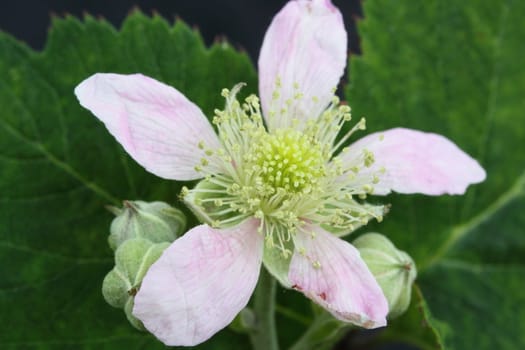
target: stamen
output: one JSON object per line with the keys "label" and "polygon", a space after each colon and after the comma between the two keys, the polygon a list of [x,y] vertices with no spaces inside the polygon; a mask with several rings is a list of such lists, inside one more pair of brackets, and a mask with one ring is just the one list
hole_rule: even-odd
{"label": "stamen", "polygon": [[357,124],[340,139],[336,145],[332,147],[332,153],[335,153],[350,137],[350,136],[358,130],[365,130],[366,128],[366,119],[362,118]]}

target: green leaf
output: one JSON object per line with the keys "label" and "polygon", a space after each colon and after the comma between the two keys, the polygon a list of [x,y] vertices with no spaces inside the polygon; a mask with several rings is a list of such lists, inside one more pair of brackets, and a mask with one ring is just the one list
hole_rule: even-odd
{"label": "green leaf", "polygon": [[[489,176],[483,184],[472,186],[465,196],[445,196],[437,198],[394,195],[387,198],[394,206],[382,224],[366,229],[385,233],[400,248],[413,256],[419,269],[419,284],[428,310],[417,319],[411,315],[391,323],[401,339],[412,337],[410,329],[416,329],[421,322],[428,322],[446,349],[525,349],[525,294],[522,289],[525,278],[525,215],[525,114],[525,68],[521,61],[525,54],[524,2],[515,0],[491,1],[408,1],[369,0],[364,3],[364,19],[359,24],[363,55],[351,58],[350,76],[351,82],[346,94],[356,116],[366,115],[371,131],[401,126],[443,134],[481,162]],[[427,334],[419,339],[432,348]],[[413,327],[405,327],[410,318]]]}
{"label": "green leaf", "polygon": [[401,318],[391,322],[381,335],[380,341],[401,341],[425,350],[437,349],[443,347],[441,334],[447,331],[447,324],[442,324],[437,320],[432,318],[432,316],[418,286],[414,285],[412,289],[412,301],[407,311]]}
{"label": "green leaf", "polygon": [[[241,81],[248,83],[247,92],[256,90],[255,72],[248,57],[235,51],[225,42],[206,48],[198,34],[179,21],[173,26],[157,16],[150,18],[135,12],[124,23],[119,33],[106,22],[87,17],[82,22],[71,17],[54,20],[46,48],[42,53],[34,52],[5,34],[0,33],[0,215],[0,317],[1,325],[0,344],[1,349],[38,348],[118,349],[163,348],[161,343],[129,326],[122,311],[114,309],[104,302],[101,291],[102,280],[113,264],[112,252],[106,243],[112,215],[103,208],[106,204],[119,205],[123,199],[163,200],[183,209],[177,198],[181,184],[162,180],[146,172],[128,157],[99,121],[79,105],[73,93],[74,86],[95,72],[135,73],[140,72],[176,87],[199,105],[207,115],[224,104],[220,91]],[[201,347],[244,349],[249,343],[246,336],[224,331]]]}

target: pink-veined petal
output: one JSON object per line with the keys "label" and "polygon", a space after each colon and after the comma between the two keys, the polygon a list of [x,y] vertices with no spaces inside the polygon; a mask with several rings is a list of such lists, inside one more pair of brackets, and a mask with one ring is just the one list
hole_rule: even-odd
{"label": "pink-veined petal", "polygon": [[166,345],[192,346],[203,342],[230,323],[241,309],[246,306],[258,280],[263,252],[263,237],[257,233],[258,221],[253,219],[229,229],[213,229],[206,225],[197,226],[175,241],[149,269],[135,298],[133,314],[142,321],[145,327]]}
{"label": "pink-veined petal", "polygon": [[[258,61],[259,73],[259,91],[264,115],[270,129],[292,126],[292,118],[304,121],[317,117],[328,105],[334,94],[334,90],[344,72],[347,56],[347,37],[342,17],[338,9],[328,0],[298,1],[289,1],[282,10],[276,15],[266,33]],[[279,96],[274,98],[277,77],[280,81]],[[299,100],[294,97],[299,93],[303,94]],[[281,109],[286,109],[287,113],[281,113]],[[291,104],[286,103],[290,100]]]}
{"label": "pink-veined petal", "polygon": [[371,134],[352,144],[341,158],[344,163],[351,164],[362,156],[364,149],[373,152],[374,162],[370,167],[364,167],[359,170],[357,178],[370,184],[373,177],[377,176],[379,182],[373,185],[373,194],[382,195],[387,194],[393,191],[406,194],[419,193],[430,195],[455,194],[463,194],[469,185],[481,182],[486,178],[486,173],[476,160],[469,156],[450,140],[441,135],[402,128],[397,128]]}
{"label": "pink-veined petal", "polygon": [[374,328],[386,325],[386,317],[388,313],[388,303],[380,287],[362,259],[357,249],[347,242],[334,236],[319,227],[311,226],[305,228],[305,232],[299,232],[294,236],[295,248],[290,265],[289,278],[294,288],[302,292],[308,297],[323,307],[338,319],[367,328]]}
{"label": "pink-veined petal", "polygon": [[204,154],[197,144],[202,141],[208,148],[215,149],[221,145],[213,129],[200,109],[174,88],[140,74],[127,75],[98,73],[88,78],[76,87],[75,93],[81,105],[89,110],[104,123],[109,131],[125,149],[131,157],[151,173],[163,178],[179,180],[190,180],[203,177],[195,169]]}

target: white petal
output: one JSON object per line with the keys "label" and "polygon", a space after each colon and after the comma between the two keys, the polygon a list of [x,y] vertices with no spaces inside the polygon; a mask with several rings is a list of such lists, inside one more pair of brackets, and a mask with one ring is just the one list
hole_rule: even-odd
{"label": "white petal", "polygon": [[131,156],[148,171],[162,178],[181,180],[190,180],[203,177],[194,168],[200,161],[204,154],[198,147],[198,142],[203,141],[206,147],[213,149],[219,147],[220,143],[213,129],[200,109],[177,90],[153,79],[139,74],[127,75],[98,73],[88,78],[75,88],[75,93],[82,106],[88,109],[105,124],[110,132]]}
{"label": "white petal", "polygon": [[[262,106],[266,121],[271,129],[291,126],[292,117],[304,121],[315,118],[326,108],[334,94],[334,90],[344,72],[347,58],[347,38],[342,17],[338,9],[328,0],[301,1],[289,1],[282,10],[276,15],[266,33],[259,57],[259,87]],[[274,99],[273,95],[276,90],[276,78],[282,82],[278,98]],[[293,99],[299,91],[304,96],[300,99]],[[287,109],[287,113],[280,113],[283,108]],[[288,100],[293,102],[287,106]],[[275,117],[270,116],[273,111]]]}
{"label": "white petal", "polygon": [[443,136],[436,134],[401,128],[394,128],[386,131],[370,134],[351,145],[341,157],[342,163],[349,164],[359,163],[364,150],[372,152],[374,156],[374,163],[369,167],[364,167],[360,170],[356,179],[370,184],[374,175],[378,176],[379,182],[373,186],[373,194],[384,195],[393,191],[401,193],[420,193],[430,195],[455,194],[463,194],[469,185],[481,182],[485,179],[486,173],[477,161],[464,152],[455,144]]}
{"label": "white petal", "polygon": [[246,306],[258,280],[263,252],[263,237],[257,233],[258,220],[248,220],[232,229],[213,229],[206,225],[197,226],[175,241],[149,269],[136,296],[133,314],[144,323],[145,327],[165,344],[172,346],[177,345],[192,346],[203,342],[230,323],[238,313]]}
{"label": "white petal", "polygon": [[319,227],[311,226],[306,228],[309,232],[299,232],[293,237],[296,246],[290,266],[289,278],[294,288],[302,292],[308,297],[323,307],[338,319],[368,328],[374,328],[386,325],[386,318],[388,311],[388,303],[381,289],[357,250],[349,243],[332,235]]}

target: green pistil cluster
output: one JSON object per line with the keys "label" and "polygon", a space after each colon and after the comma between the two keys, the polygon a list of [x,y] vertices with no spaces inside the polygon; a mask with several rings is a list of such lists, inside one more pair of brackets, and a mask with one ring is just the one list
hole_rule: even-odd
{"label": "green pistil cluster", "polygon": [[292,129],[280,129],[271,134],[265,133],[254,143],[245,158],[246,165],[259,175],[256,180],[275,190],[282,189],[291,194],[302,193],[306,194],[317,190],[320,182],[324,177],[326,173],[325,165],[327,160],[323,157],[320,145],[310,136]]}
{"label": "green pistil cluster", "polygon": [[336,233],[353,230],[374,218],[380,220],[385,210],[383,206],[375,206],[355,201],[353,196],[358,195],[362,200],[373,190],[373,179],[359,179],[360,169],[371,166],[374,161],[373,153],[366,151],[354,164],[343,164],[335,154],[354,131],[365,128],[364,118],[336,142],[337,137],[344,123],[350,120],[350,107],[339,104],[337,97],[319,118],[302,125],[283,110],[281,117],[291,119],[281,127],[268,131],[264,125],[258,98],[254,95],[249,96],[242,105],[235,97],[242,85],[237,85],[231,92],[225,89],[222,94],[226,99],[225,110],[216,110],[214,120],[222,145],[220,149],[208,149],[204,140],[197,145],[204,151],[205,157],[194,167],[203,174],[204,179],[193,190],[183,189],[182,194],[184,200],[202,220],[216,227],[227,227],[235,225],[252,216],[260,220],[259,233],[264,234],[268,247],[277,247],[285,257],[291,253],[286,247],[293,235],[300,231],[306,221],[315,223],[331,229]]}

